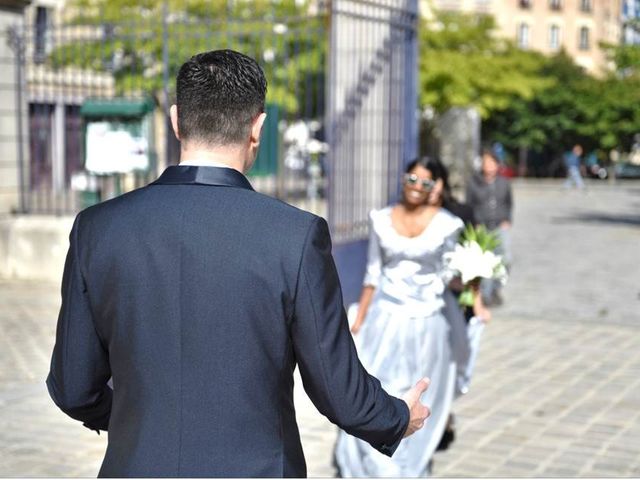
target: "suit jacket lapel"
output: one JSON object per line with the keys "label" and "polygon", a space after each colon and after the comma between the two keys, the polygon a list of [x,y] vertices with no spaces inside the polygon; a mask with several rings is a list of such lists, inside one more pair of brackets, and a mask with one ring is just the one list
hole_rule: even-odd
{"label": "suit jacket lapel", "polygon": [[246,177],[235,169],[217,167],[195,166],[169,166],[162,174],[152,185],[170,185],[183,184],[206,185],[224,186],[241,188],[253,190],[253,188]]}

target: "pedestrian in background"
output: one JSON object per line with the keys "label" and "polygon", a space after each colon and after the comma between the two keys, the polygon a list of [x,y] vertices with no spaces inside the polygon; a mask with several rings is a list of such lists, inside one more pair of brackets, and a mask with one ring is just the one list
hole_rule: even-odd
{"label": "pedestrian in background", "polygon": [[[466,191],[466,201],[473,209],[476,224],[485,226],[489,230],[495,232],[501,242],[496,253],[502,256],[505,264],[508,268],[511,263],[510,234],[512,223],[512,194],[510,181],[499,174],[500,162],[491,149],[485,149],[482,154],[481,172],[470,179]],[[481,284],[481,291],[485,305],[494,305],[499,304],[503,301],[499,291],[499,283],[495,280],[484,279]]]}
{"label": "pedestrian in background", "polygon": [[584,182],[580,171],[581,159],[583,152],[582,146],[579,144],[575,144],[571,151],[564,154],[564,161],[567,172],[567,177],[564,184],[565,188],[571,188],[572,184],[575,184],[575,187],[581,190],[585,188]]}
{"label": "pedestrian in background", "polygon": [[[455,348],[457,369],[456,390],[456,395],[468,393],[470,383],[479,349],[480,339],[484,325],[491,320],[491,312],[484,304],[479,290],[475,291],[473,306],[461,306],[458,300],[464,287],[460,279],[456,277],[449,283],[448,292],[444,295],[445,303],[444,313],[449,323],[450,334],[455,344],[464,346],[466,348]],[[431,191],[428,201],[430,205],[441,206],[461,219],[465,225],[476,225],[473,209],[470,205],[458,200],[453,194],[448,180],[449,176],[447,168],[438,160],[432,158],[429,162],[431,169],[437,172],[443,182]],[[446,450],[455,439],[455,417],[451,411],[437,451]]]}

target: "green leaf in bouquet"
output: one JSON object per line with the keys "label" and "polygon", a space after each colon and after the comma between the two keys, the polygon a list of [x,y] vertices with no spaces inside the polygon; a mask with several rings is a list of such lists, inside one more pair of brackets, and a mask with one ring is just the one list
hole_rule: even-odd
{"label": "green leaf in bouquet", "polygon": [[499,245],[500,241],[496,233],[487,230],[486,226],[480,225],[476,227],[472,225],[467,225],[464,230],[460,238],[460,243],[469,242],[476,242],[480,247],[482,251],[495,251]]}
{"label": "green leaf in bouquet", "polygon": [[474,294],[472,289],[468,287],[462,291],[462,292],[458,300],[459,304],[463,306],[467,306],[472,307],[474,304]]}

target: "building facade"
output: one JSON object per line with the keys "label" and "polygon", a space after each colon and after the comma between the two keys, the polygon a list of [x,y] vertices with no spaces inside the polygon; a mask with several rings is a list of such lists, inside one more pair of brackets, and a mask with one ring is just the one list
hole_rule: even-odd
{"label": "building facade", "polygon": [[640,43],[640,0],[623,0],[622,13],[623,35],[623,43],[636,45]]}
{"label": "building facade", "polygon": [[[452,10],[490,14],[495,18],[499,34],[514,40],[520,48],[536,50],[551,55],[563,48],[577,64],[594,74],[600,74],[609,68],[605,53],[600,46],[601,42],[615,44],[620,43],[622,37],[623,21],[623,0],[423,0],[421,4],[423,15],[430,15],[431,9]],[[638,4],[637,0],[625,0],[629,3]]]}
{"label": "building facade", "polygon": [[52,68],[49,56],[54,50],[85,41],[94,41],[100,30],[95,27],[80,26],[65,22],[69,13],[64,0],[34,0],[25,11],[23,36],[24,46],[24,57],[23,66],[25,79],[28,127],[28,162],[25,162],[24,189],[29,197],[26,203],[31,206],[28,210],[74,210],[76,197],[69,188],[74,174],[82,170],[84,157],[83,124],[80,112],[83,102],[88,98],[99,98],[114,95],[114,82],[112,77],[91,69],[84,69],[74,66]]}
{"label": "building facade", "polygon": [[7,0],[0,0],[0,70],[3,74],[0,89],[0,218],[17,209],[19,204],[20,184],[20,166],[19,157],[24,154],[25,146],[22,133],[26,128],[25,116],[26,104],[18,93],[22,82],[19,69],[17,67],[20,54],[17,39],[17,30],[22,26],[24,9],[29,5],[29,1]]}

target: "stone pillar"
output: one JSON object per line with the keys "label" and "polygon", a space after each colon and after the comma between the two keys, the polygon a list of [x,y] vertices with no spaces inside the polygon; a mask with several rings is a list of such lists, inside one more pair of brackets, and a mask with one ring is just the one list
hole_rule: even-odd
{"label": "stone pillar", "polygon": [[[16,40],[15,33],[22,34],[24,9],[31,1],[11,0],[0,0],[0,68],[2,75],[0,82],[0,137],[0,215],[9,213],[20,209],[20,170],[19,161],[21,147],[23,159],[27,157],[27,113],[25,99],[25,92],[19,97],[20,80],[17,69],[18,46]],[[18,125],[21,117],[23,125]]]}
{"label": "stone pillar", "polygon": [[440,148],[439,147],[441,161],[449,171],[449,182],[453,190],[457,193],[461,192],[474,171],[476,161],[480,153],[480,131],[481,123],[479,114],[474,108],[455,107],[446,112],[437,119],[436,134],[439,140]]}

